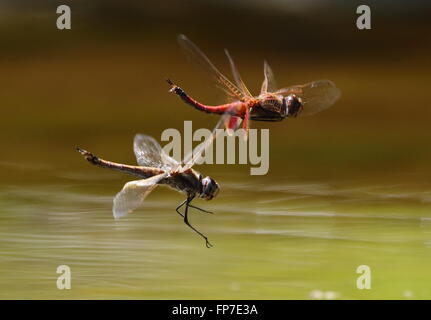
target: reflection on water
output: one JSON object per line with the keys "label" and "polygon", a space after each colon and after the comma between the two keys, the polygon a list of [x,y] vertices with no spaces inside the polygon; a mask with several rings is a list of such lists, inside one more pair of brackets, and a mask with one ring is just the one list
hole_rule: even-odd
{"label": "reflection on water", "polygon": [[[431,186],[416,191],[413,185],[383,184],[365,187],[353,181],[333,185],[316,181],[305,183],[252,183],[239,175],[218,176],[223,188],[219,197],[210,202],[199,202],[202,207],[215,211],[215,215],[193,212],[192,223],[209,236],[215,247],[207,250],[202,239],[188,229],[174,210],[182,195],[161,187],[148,197],[144,207],[125,219],[115,221],[111,214],[112,197],[123,182],[109,180],[102,169],[89,176],[76,171],[60,175],[70,183],[55,184],[3,186],[0,191],[0,218],[1,258],[0,287],[9,289],[0,291],[0,298],[279,298],[325,299],[362,298],[429,298],[430,292],[428,286],[431,243]],[[364,264],[370,266],[372,271],[372,291],[356,290],[356,267]],[[56,290],[56,267],[63,264],[70,266],[72,271],[72,290]]]}

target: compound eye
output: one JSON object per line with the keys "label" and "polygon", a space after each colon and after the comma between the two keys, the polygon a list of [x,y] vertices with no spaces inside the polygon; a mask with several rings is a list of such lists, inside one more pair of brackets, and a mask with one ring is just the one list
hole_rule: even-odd
{"label": "compound eye", "polygon": [[286,106],[288,113],[289,116],[297,116],[300,110],[302,105],[300,101],[296,96],[292,94],[287,97],[286,98]]}
{"label": "compound eye", "polygon": [[218,194],[220,190],[219,185],[218,187],[217,183],[215,183],[215,187],[213,193],[213,197],[216,197]]}
{"label": "compound eye", "polygon": [[287,98],[287,102],[288,106],[293,107],[299,103],[298,98],[294,95],[289,95]]}

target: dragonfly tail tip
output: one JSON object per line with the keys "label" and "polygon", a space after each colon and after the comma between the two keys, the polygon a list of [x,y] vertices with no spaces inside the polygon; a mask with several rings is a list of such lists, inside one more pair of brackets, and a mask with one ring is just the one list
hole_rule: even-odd
{"label": "dragonfly tail tip", "polygon": [[173,92],[177,93],[175,92],[180,88],[172,82],[171,79],[167,78],[169,79],[166,79],[167,82],[171,87],[169,91],[169,92]]}
{"label": "dragonfly tail tip", "polygon": [[82,154],[82,153],[86,151],[84,150],[79,147],[75,147],[75,148],[78,152]]}
{"label": "dragonfly tail tip", "polygon": [[79,147],[76,147],[76,150],[82,155],[90,162],[94,163],[98,161],[99,160],[98,157],[97,157],[91,153]]}

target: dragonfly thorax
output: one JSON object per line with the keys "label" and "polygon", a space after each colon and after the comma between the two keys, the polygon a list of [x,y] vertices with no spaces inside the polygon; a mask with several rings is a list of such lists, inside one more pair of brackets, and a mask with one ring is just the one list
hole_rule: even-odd
{"label": "dragonfly thorax", "polygon": [[176,190],[185,194],[189,197],[199,196],[201,198],[205,200],[210,200],[217,195],[219,190],[219,186],[215,180],[208,176],[204,178],[201,174],[191,168],[183,172],[174,172],[168,177],[161,181],[161,184],[167,185]]}
{"label": "dragonfly thorax", "polygon": [[283,96],[271,93],[263,93],[265,94],[261,94],[258,98],[259,104],[262,107],[267,108],[270,110],[272,110],[280,112],[282,111],[281,109],[283,105]]}
{"label": "dragonfly thorax", "polygon": [[282,96],[270,93],[264,93],[257,97],[255,103],[251,109],[250,113],[250,117],[252,120],[265,121],[279,121],[283,120],[286,116],[286,110],[284,100]]}

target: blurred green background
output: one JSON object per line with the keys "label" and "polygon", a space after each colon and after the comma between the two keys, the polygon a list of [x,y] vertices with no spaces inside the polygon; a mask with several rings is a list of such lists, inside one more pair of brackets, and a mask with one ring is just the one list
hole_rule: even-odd
{"label": "blurred green background", "polygon": [[[133,299],[299,299],[322,298],[321,292],[330,292],[330,299],[430,299],[431,259],[430,42],[430,5],[417,1],[368,1],[372,14],[372,29],[359,31],[356,27],[358,1],[148,1],[72,1],[0,1],[0,69],[1,146],[0,215],[0,299],[128,298]],[[342,91],[342,97],[331,109],[308,118],[288,119],[279,123],[252,122],[253,128],[270,128],[270,170],[266,176],[249,176],[249,165],[205,165],[195,168],[215,178],[223,188],[219,196],[207,204],[197,200],[195,204],[217,212],[216,216],[193,213],[192,224],[209,236],[215,247],[208,251],[199,237],[185,226],[174,210],[183,195],[161,187],[149,196],[144,207],[124,220],[114,221],[111,212],[112,198],[131,177],[89,166],[74,150],[76,144],[112,161],[135,164],[131,141],[137,131],[159,138],[165,128],[183,128],[183,120],[192,120],[194,128],[212,128],[218,118],[190,108],[168,93],[167,76],[205,104],[221,102],[216,89],[206,84],[206,75],[192,68],[176,43],[177,34],[184,33],[197,44],[224,73],[229,74],[223,48],[229,48],[247,85],[257,95],[263,76],[263,60],[267,58],[281,87],[322,79],[332,79]],[[73,30],[56,29],[56,7],[61,4],[71,5]],[[68,264],[72,270],[72,290],[56,289],[57,265]],[[356,267],[367,264],[372,270],[372,290],[356,289]]]}

